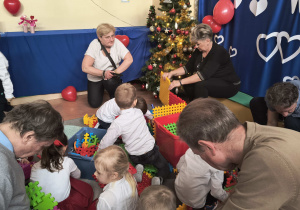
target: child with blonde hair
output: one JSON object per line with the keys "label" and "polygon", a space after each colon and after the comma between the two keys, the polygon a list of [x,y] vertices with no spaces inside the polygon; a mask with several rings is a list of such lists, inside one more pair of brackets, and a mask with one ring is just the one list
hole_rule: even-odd
{"label": "child with blonde hair", "polygon": [[173,192],[167,187],[163,185],[153,185],[148,187],[142,192],[140,197],[138,206],[138,210],[175,210],[176,208],[176,198]]}
{"label": "child with blonde hair", "polygon": [[54,200],[58,202],[58,206],[60,210],[67,209],[88,209],[93,200],[93,191],[92,187],[88,184],[80,180],[81,172],[73,160],[65,155],[68,143],[69,142],[65,134],[60,140],[55,140],[53,144],[42,151],[41,161],[40,161],[33,165],[30,180],[34,182],[38,181],[41,188],[42,186],[42,191],[46,194],[50,193],[56,199]]}
{"label": "child with blonde hair", "polygon": [[129,167],[129,163],[128,158],[125,152],[120,146],[113,145],[98,151],[94,158],[94,162],[96,170],[95,175],[99,182],[106,185],[103,189],[103,193],[101,193],[97,204],[97,210],[135,210],[137,203],[138,199],[138,195],[136,187],[136,182],[132,175],[128,171]]}

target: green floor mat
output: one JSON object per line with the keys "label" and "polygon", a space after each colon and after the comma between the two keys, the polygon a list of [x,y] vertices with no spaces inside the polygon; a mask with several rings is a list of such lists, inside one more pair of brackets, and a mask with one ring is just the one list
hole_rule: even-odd
{"label": "green floor mat", "polygon": [[240,92],[239,91],[236,95],[228,99],[231,100],[245,106],[249,108],[249,104],[250,102],[253,97],[247,94]]}

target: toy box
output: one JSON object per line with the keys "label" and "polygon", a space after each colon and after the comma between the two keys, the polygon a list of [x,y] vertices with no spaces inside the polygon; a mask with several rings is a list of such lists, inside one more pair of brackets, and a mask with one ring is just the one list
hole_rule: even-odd
{"label": "toy box", "polygon": [[181,113],[178,113],[161,117],[159,117],[154,119],[155,123],[156,137],[156,143],[159,147],[159,150],[163,156],[167,159],[167,161],[171,163],[174,168],[176,168],[176,166],[181,156],[185,154],[186,150],[189,148],[188,145],[177,136],[176,136],[166,129],[164,126],[165,125],[173,123],[176,123],[180,114]]}
{"label": "toy box", "polygon": [[78,139],[83,139],[85,134],[88,133],[92,133],[98,137],[101,140],[106,133],[106,130],[100,129],[91,128],[87,127],[83,127],[74,135],[69,139],[68,144],[68,156],[73,159],[76,164],[81,171],[81,178],[93,180],[92,174],[93,175],[95,171],[94,160],[93,162],[93,157],[81,156],[81,155],[74,152],[74,142]]}

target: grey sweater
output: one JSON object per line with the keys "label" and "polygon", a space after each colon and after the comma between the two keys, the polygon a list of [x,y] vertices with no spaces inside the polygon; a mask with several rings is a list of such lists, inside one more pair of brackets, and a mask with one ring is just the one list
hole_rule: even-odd
{"label": "grey sweater", "polygon": [[16,160],[14,153],[9,150],[4,146],[0,142],[0,201],[0,210],[26,210],[30,209],[30,202],[28,196],[26,195],[25,184],[25,179],[24,174],[22,169]]}

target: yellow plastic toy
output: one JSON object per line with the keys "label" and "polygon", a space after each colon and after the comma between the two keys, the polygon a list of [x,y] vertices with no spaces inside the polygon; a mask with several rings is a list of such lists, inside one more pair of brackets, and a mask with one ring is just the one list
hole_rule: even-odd
{"label": "yellow plastic toy", "polygon": [[168,105],[169,103],[169,93],[170,91],[168,89],[171,83],[169,79],[170,78],[166,78],[166,80],[165,80],[162,78],[163,72],[161,72],[160,83],[159,98],[160,100],[164,105]]}
{"label": "yellow plastic toy", "polygon": [[94,128],[95,126],[98,122],[98,118],[94,115],[93,114],[90,118],[87,113],[83,118],[83,122],[84,124],[90,126],[88,127]]}

